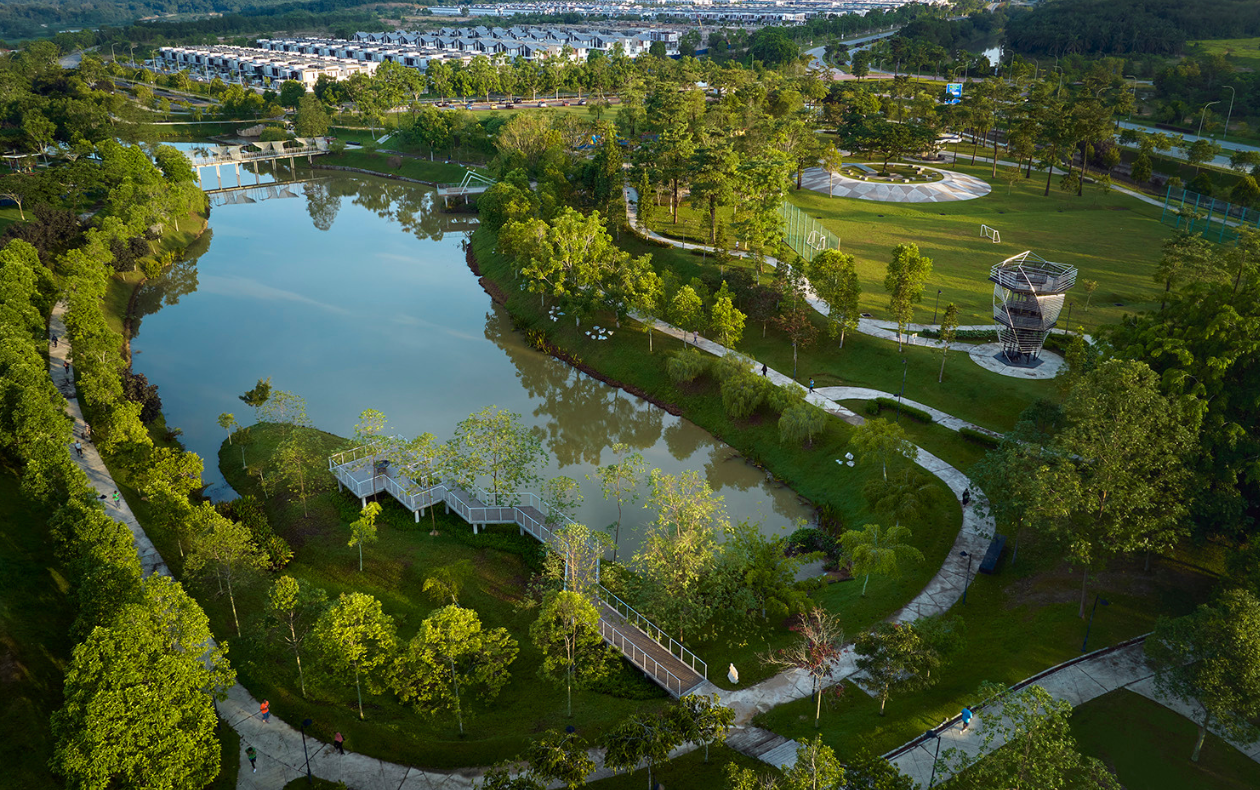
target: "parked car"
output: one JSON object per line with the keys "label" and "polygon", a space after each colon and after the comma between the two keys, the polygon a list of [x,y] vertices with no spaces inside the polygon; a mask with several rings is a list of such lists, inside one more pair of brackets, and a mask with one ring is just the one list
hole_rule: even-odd
{"label": "parked car", "polygon": [[566,100],[562,102],[563,107],[564,106],[570,106],[570,102]]}
{"label": "parked car", "polygon": [[581,106],[585,106],[587,103],[587,99],[583,99],[578,101],[578,105]]}
{"label": "parked car", "polygon": [[544,108],[548,106],[545,101],[540,101],[537,103],[537,107],[542,108]]}

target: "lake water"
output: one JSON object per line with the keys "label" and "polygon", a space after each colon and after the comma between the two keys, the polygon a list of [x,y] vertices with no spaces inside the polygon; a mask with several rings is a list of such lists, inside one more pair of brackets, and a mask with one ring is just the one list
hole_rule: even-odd
{"label": "lake water", "polygon": [[[237,398],[260,378],[271,377],[274,387],[304,396],[313,425],[349,437],[362,410],[375,407],[389,416],[389,431],[410,437],[426,431],[447,440],[460,420],[490,404],[516,412],[541,431],[550,460],[543,477],[561,474],[580,480],[586,500],[577,517],[594,527],[613,522],[616,509],[601,500],[598,485],[583,479],[598,465],[613,462],[610,446],[621,441],[641,451],[650,466],[672,474],[696,468],[725,499],[731,518],[758,521],[774,532],[810,514],[800,499],[701,429],[527,347],[466,266],[460,243],[475,226],[476,217],[438,212],[429,189],[390,180],[316,171],[306,183],[264,184],[258,189],[214,197],[209,230],[185,262],[144,288],[139,296],[134,368],[159,386],[168,425],[182,429],[185,445],[204,458],[211,497],[232,496],[217,469],[217,450],[225,434],[215,423],[220,412],[233,412],[242,423],[254,422],[250,408]],[[633,529],[622,529],[623,548],[637,545]],[[625,526],[648,519],[645,511],[626,517]]]}

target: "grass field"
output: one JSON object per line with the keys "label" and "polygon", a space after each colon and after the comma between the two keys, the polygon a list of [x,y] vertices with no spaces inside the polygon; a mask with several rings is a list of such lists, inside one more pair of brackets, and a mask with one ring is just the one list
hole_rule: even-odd
{"label": "grass field", "polygon": [[1260,787],[1260,765],[1217,736],[1208,733],[1198,764],[1189,760],[1197,734],[1195,723],[1158,703],[1131,691],[1121,689],[1097,698],[1077,708],[1071,719],[1071,728],[1081,751],[1101,760],[1115,771],[1124,787],[1146,790],[1241,790]]}
{"label": "grass field", "polygon": [[[1038,561],[1025,547],[1014,568],[1009,564],[1010,543],[996,576],[975,575],[966,604],[956,604],[949,613],[962,617],[966,649],[940,670],[940,682],[934,688],[888,700],[886,716],[878,716],[879,703],[849,682],[838,700],[823,710],[821,728],[824,740],[844,756],[866,749],[883,754],[950,718],[971,701],[982,680],[1011,684],[1080,654],[1086,624],[1078,616],[1080,577],[1078,569]],[[1101,592],[1112,604],[1097,614],[1088,645],[1095,650],[1149,631],[1158,615],[1182,615],[1208,596],[1216,574],[1213,562],[1199,560],[1160,559],[1149,574],[1143,573],[1141,560],[1115,563],[1104,572],[1091,575],[1091,592]],[[756,718],[756,723],[787,737],[802,738],[812,736],[813,707],[807,699],[780,706]],[[851,639],[857,630],[846,629]]]}
{"label": "grass field", "polygon": [[1253,70],[1260,70],[1260,38],[1239,38],[1237,39],[1212,39],[1186,42],[1191,51],[1211,55],[1225,55],[1228,61],[1237,67]]}
{"label": "grass field", "polygon": [[[1152,278],[1162,241],[1171,235],[1171,229],[1159,223],[1159,209],[1119,193],[1101,195],[1089,188],[1081,198],[1061,192],[1055,184],[1047,198],[1041,195],[1045,177],[1018,181],[1009,192],[1006,183],[996,182],[990,195],[975,200],[925,204],[891,203],[833,197],[810,190],[791,190],[788,199],[839,237],[843,250],[855,256],[863,290],[860,307],[877,318],[889,319],[888,300],[882,281],[894,245],[913,241],[934,263],[934,273],[925,286],[923,300],[915,312],[914,322],[930,322],[938,288],[941,308],[952,301],[959,306],[961,324],[992,323],[992,286],[987,279],[990,266],[1027,249],[1051,260],[1075,266],[1080,270],[1078,281],[1095,280],[1100,284],[1090,300],[1079,283],[1067,300],[1073,305],[1072,323],[1090,328],[1117,321],[1124,313],[1158,307],[1158,288]],[[669,209],[662,207],[655,212],[654,228],[671,236],[682,230],[667,222]],[[701,224],[686,205],[680,217],[694,239]],[[990,181],[989,167],[959,165],[957,170]],[[981,223],[999,229],[1002,240],[998,245],[980,235]]]}
{"label": "grass field", "polygon": [[461,164],[447,164],[444,160],[431,161],[410,157],[400,157],[401,163],[397,168],[389,165],[390,154],[355,150],[348,150],[338,154],[330,154],[319,158],[318,164],[358,168],[383,173],[394,174],[430,183],[459,183],[467,171]]}

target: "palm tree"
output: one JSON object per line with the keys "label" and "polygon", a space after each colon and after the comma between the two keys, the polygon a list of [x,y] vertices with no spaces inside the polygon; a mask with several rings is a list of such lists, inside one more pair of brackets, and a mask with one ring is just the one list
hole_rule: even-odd
{"label": "palm tree", "polygon": [[900,563],[910,561],[923,561],[923,556],[920,551],[906,543],[912,537],[909,528],[898,526],[885,529],[875,524],[867,524],[860,530],[847,530],[840,538],[841,544],[851,558],[854,572],[866,575],[861,596],[865,596],[870,574],[889,576],[898,576]]}

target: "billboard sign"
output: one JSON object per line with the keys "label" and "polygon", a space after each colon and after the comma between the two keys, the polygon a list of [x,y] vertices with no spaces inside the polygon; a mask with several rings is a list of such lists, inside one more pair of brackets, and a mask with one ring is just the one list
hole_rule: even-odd
{"label": "billboard sign", "polygon": [[946,87],[947,99],[947,104],[957,104],[961,102],[963,83],[948,83]]}

